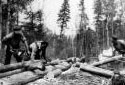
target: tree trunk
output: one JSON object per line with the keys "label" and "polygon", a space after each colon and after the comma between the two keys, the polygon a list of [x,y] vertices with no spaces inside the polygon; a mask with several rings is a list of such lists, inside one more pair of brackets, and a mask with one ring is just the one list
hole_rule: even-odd
{"label": "tree trunk", "polygon": [[71,65],[66,66],[62,65],[55,65],[56,70],[57,69],[62,69],[60,70],[64,71],[68,70],[71,66]]}
{"label": "tree trunk", "polygon": [[23,69],[18,69],[16,70],[15,70],[3,73],[0,73],[0,78],[2,78],[8,76],[9,76],[20,73],[26,71]]}
{"label": "tree trunk", "polygon": [[99,52],[99,47],[100,49],[99,42],[99,32],[97,27],[96,32],[97,32],[96,35],[96,39],[97,37],[96,42],[96,56],[98,56]]}
{"label": "tree trunk", "polygon": [[47,74],[47,78],[51,78],[49,79],[57,77],[60,75],[61,75],[62,71],[61,69],[57,69],[55,70],[54,70],[50,72]]}
{"label": "tree trunk", "polygon": [[[7,78],[5,77],[5,78],[1,78],[6,81],[3,81],[3,83],[8,83],[3,85],[24,85],[31,82],[34,82],[36,80],[44,77],[45,74],[46,76],[47,72],[45,71],[45,72],[42,72],[41,73],[37,75],[37,73],[36,72],[35,73],[28,71],[10,76],[9,76],[9,78]],[[35,70],[36,71],[36,70]]]}
{"label": "tree trunk", "polygon": [[62,24],[61,26],[60,35],[60,39],[64,38],[63,37],[64,26]]}
{"label": "tree trunk", "polygon": [[103,61],[96,62],[90,65],[94,66],[98,66],[106,64],[112,62],[116,60],[124,58],[121,56],[117,56],[110,58]]}
{"label": "tree trunk", "polygon": [[3,66],[0,67],[0,73],[1,73],[5,72],[10,71],[24,67],[23,66],[23,64],[21,63],[16,63],[12,64]]}
{"label": "tree trunk", "polygon": [[6,34],[9,34],[10,29],[9,31],[10,27],[10,0],[7,0],[8,9],[8,13],[7,22],[6,26],[7,24],[6,29]]}
{"label": "tree trunk", "polygon": [[[38,60],[34,61],[34,64],[29,63],[32,61],[25,61],[24,63],[20,62],[22,63],[16,63],[8,65],[1,66],[0,69],[0,73],[1,73],[14,70],[17,69],[18,69],[29,66],[29,68],[36,68],[34,67],[38,68],[43,68],[40,61]],[[31,67],[31,65],[32,65],[32,66]],[[39,67],[39,66],[40,66],[41,67]]]}
{"label": "tree trunk", "polygon": [[87,65],[81,64],[80,66],[80,70],[84,71],[95,74],[101,76],[109,78],[110,77],[114,75],[114,72],[109,70],[107,70],[100,68],[89,65]]}
{"label": "tree trunk", "polygon": [[102,41],[103,39],[102,45],[103,43],[103,49],[102,50],[106,49],[105,48],[105,29],[104,20],[102,24],[103,24],[103,28],[102,26],[103,30],[103,38]]}
{"label": "tree trunk", "polygon": [[19,25],[19,13],[17,9],[17,25]]}
{"label": "tree trunk", "polygon": [[2,4],[0,0],[0,51],[2,47],[1,39],[2,37]]}
{"label": "tree trunk", "polygon": [[108,15],[106,18],[107,20],[106,27],[106,31],[107,43],[107,48],[109,48],[109,31],[108,26],[109,22],[108,18],[109,19]]}

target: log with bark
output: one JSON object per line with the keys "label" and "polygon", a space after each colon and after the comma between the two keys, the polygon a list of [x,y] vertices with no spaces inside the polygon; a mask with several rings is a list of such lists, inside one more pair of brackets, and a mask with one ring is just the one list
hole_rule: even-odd
{"label": "log with bark", "polygon": [[[16,63],[12,63],[14,64],[0,66],[0,73],[4,73],[5,72],[14,70],[23,68],[29,66],[31,66],[32,67],[30,62],[32,61],[24,61],[26,62]],[[35,60],[37,61],[33,61],[35,62],[32,64],[33,66],[36,65],[37,68],[37,65],[35,64],[34,63],[38,63],[42,61],[38,60]]]}
{"label": "log with bark", "polygon": [[46,66],[45,69],[46,71],[50,72],[56,69],[54,66],[50,65],[48,66]]}
{"label": "log with bark", "polygon": [[27,70],[33,70],[38,69],[42,71],[43,71],[45,70],[45,66],[42,61],[33,61],[35,62],[30,61],[28,63],[27,61],[24,65],[24,68]]}
{"label": "log with bark", "polygon": [[9,76],[20,73],[26,71],[23,69],[17,69],[15,70],[2,73],[0,73],[0,78],[6,77]]}
{"label": "log with bark", "polygon": [[52,79],[59,76],[60,74],[61,76],[62,70],[61,69],[58,69],[54,70],[50,72],[48,72],[48,75],[47,73],[46,78],[51,79]]}
{"label": "log with bark", "polygon": [[62,60],[57,59],[55,60],[54,60],[50,62],[47,63],[46,66],[50,65],[54,65],[52,66],[57,65],[60,63],[64,61]]}
{"label": "log with bark", "polygon": [[32,82],[36,80],[44,77],[48,72],[46,71],[39,71],[39,72],[38,74],[38,70],[34,70],[34,72],[28,71],[23,72],[18,74],[10,75],[12,76],[5,77],[1,79],[0,78],[0,82],[2,79],[2,83],[8,83],[5,85],[24,85],[30,82]]}
{"label": "log with bark", "polygon": [[34,75],[30,78],[20,81],[17,81],[11,84],[12,85],[25,85],[26,84],[34,81],[44,77],[48,72],[44,71],[46,72],[42,72],[42,73],[38,75]]}
{"label": "log with bark", "polygon": [[98,66],[103,65],[114,61],[124,58],[120,55],[118,56],[116,56],[102,61],[96,62],[90,65],[94,66]]}
{"label": "log with bark", "polygon": [[62,69],[60,70],[64,71],[68,70],[71,66],[72,65],[67,63],[67,62],[63,62],[59,64],[54,66],[56,69]]}
{"label": "log with bark", "polygon": [[17,69],[23,68],[24,66],[24,64],[22,63],[16,63],[8,65],[0,66],[0,73],[1,73],[14,70]]}
{"label": "log with bark", "polygon": [[92,73],[96,75],[97,75],[109,78],[114,75],[114,72],[109,70],[107,70],[100,68],[89,65],[85,65],[81,63],[80,68],[80,70],[87,72]]}

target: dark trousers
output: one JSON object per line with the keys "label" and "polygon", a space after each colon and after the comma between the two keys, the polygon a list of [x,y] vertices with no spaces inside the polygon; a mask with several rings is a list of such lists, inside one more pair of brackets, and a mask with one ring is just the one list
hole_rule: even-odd
{"label": "dark trousers", "polygon": [[41,49],[43,50],[38,50],[36,53],[35,59],[42,59],[46,60],[46,50],[44,49],[45,50]]}
{"label": "dark trousers", "polygon": [[15,58],[16,58],[17,62],[21,62],[22,60],[23,59],[16,54],[18,53],[13,54],[11,51],[7,50],[6,49],[5,61],[4,65],[5,64],[6,65],[10,64],[12,54]]}

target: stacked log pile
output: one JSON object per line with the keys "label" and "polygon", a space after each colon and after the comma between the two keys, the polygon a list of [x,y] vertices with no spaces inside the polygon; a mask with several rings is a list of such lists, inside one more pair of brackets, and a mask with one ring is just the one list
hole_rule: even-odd
{"label": "stacked log pile", "polygon": [[[89,65],[84,63],[84,58],[82,58],[80,59],[75,57],[69,58],[66,60],[58,60],[60,59],[54,60],[53,61],[46,63],[48,64],[43,64],[42,61],[36,60],[38,61],[30,62],[32,61],[27,61],[22,63],[18,63],[2,66],[0,68],[0,83],[2,83],[4,85],[23,85],[27,84],[31,82],[33,82],[42,78],[46,75],[46,77],[50,78],[54,78],[60,76],[60,75],[70,73],[71,66],[72,67],[76,67],[80,69],[82,71],[92,73],[92,74],[102,76],[107,78],[111,78],[114,74],[114,72],[109,70],[103,69],[96,66],[98,66],[112,62],[119,59],[122,59],[122,56],[117,56],[113,57],[104,61],[100,61]],[[123,71],[122,74],[124,74]]]}

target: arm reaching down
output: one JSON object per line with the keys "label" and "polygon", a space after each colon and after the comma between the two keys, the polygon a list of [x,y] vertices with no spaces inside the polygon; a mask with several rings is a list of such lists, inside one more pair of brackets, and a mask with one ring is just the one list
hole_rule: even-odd
{"label": "arm reaching down", "polygon": [[29,48],[26,38],[23,33],[21,33],[22,37],[22,40],[25,45],[27,53],[30,54]]}
{"label": "arm reaching down", "polygon": [[31,61],[34,61],[35,60],[35,56],[36,54],[37,48],[35,44],[36,43],[32,43],[30,46],[31,50],[32,48],[31,55]]}

